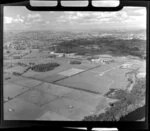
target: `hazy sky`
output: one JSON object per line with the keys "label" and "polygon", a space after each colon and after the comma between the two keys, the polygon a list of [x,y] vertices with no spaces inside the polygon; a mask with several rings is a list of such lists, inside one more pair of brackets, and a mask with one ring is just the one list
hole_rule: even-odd
{"label": "hazy sky", "polygon": [[146,27],[146,8],[142,7],[124,7],[121,11],[115,12],[67,12],[69,11],[61,12],[56,12],[52,11],[46,12],[29,11],[26,7],[15,7],[5,6],[4,9],[4,30],[10,29],[11,30],[38,30],[36,29],[45,30],[67,30],[65,31],[72,30],[84,30],[88,29],[89,30],[94,29],[92,30],[107,29],[145,29]]}

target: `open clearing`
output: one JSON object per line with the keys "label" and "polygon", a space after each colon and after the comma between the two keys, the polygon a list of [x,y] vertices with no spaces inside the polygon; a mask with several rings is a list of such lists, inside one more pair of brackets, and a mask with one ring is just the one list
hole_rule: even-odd
{"label": "open clearing", "polygon": [[[85,72],[79,74],[62,80],[56,82],[56,84],[57,84],[69,87],[75,87],[81,89],[85,89],[91,91],[98,92],[96,93],[104,94],[109,91],[109,88],[125,88],[127,83],[127,81],[125,77],[125,72],[126,74],[127,70],[123,70],[118,68],[120,65],[113,64],[108,66],[106,66],[104,65]],[[111,70],[110,66],[113,68]],[[102,73],[104,75],[99,75]]]}
{"label": "open clearing", "polygon": [[[12,96],[12,99],[4,103],[4,119],[7,120],[30,120],[34,119],[39,120],[48,120],[46,119],[53,120],[61,120],[58,116],[62,116],[60,117],[64,119],[63,120],[82,120],[82,118],[86,115],[88,115],[95,112],[96,107],[101,99],[106,99],[102,96],[89,93],[83,91],[79,91],[74,89],[64,87],[48,83],[43,83],[43,84],[27,90],[23,93],[19,94],[18,92],[17,97]],[[45,115],[48,113],[52,114],[51,117]],[[10,95],[9,93],[7,96]]]}

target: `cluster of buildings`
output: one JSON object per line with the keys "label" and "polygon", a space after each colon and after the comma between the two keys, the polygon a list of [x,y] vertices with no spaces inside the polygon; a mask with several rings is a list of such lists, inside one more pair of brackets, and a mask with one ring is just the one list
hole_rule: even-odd
{"label": "cluster of buildings", "polygon": [[111,58],[107,58],[99,57],[100,58],[95,58],[91,59],[91,62],[99,63],[104,64],[110,64],[108,63],[113,62],[115,61]]}
{"label": "cluster of buildings", "polygon": [[61,57],[74,58],[80,58],[81,56],[75,54],[77,53],[60,53],[50,52],[50,56],[53,57]]}

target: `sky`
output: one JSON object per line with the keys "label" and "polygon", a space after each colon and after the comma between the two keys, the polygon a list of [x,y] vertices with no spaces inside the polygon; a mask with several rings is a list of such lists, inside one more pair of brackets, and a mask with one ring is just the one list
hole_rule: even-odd
{"label": "sky", "polygon": [[144,7],[125,7],[121,10],[116,12],[86,12],[77,12],[69,11],[59,12],[49,11],[45,12],[33,11],[28,10],[26,7],[12,6],[5,6],[4,9],[4,23],[3,21],[4,26],[4,30],[55,30],[60,31],[89,30],[102,30],[100,29],[107,30],[111,30],[116,29],[114,30],[121,29],[145,29],[146,27],[146,8]]}

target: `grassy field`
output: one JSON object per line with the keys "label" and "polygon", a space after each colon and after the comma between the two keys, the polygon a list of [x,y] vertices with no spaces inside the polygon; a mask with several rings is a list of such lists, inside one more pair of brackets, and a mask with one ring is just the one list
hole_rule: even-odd
{"label": "grassy field", "polygon": [[[72,76],[66,79],[58,81],[56,83],[61,85],[71,87],[80,88],[92,91],[97,92],[101,94],[105,94],[111,87],[118,88],[125,88],[126,84],[125,72],[127,72],[127,70],[118,69],[117,66],[120,64],[110,64],[109,66],[105,65],[93,69],[74,76]],[[102,72],[102,76],[100,75]]]}
{"label": "grassy field", "polygon": [[[119,59],[115,62],[109,64],[101,65],[98,63],[92,63],[84,59],[81,64],[69,64],[72,59],[58,58],[51,58],[49,59],[41,59],[37,60],[29,59],[25,59],[24,63],[34,62],[37,64],[43,63],[54,62],[61,64],[53,70],[45,72],[37,72],[30,70],[25,73],[21,76],[14,76],[11,72],[7,73],[5,77],[12,77],[9,79],[4,81],[4,119],[11,120],[70,120],[74,121],[75,120],[80,121],[86,116],[97,114],[104,112],[106,108],[111,105],[109,104],[117,100],[107,98],[103,95],[109,91],[110,88],[126,89],[127,80],[124,74],[130,70],[126,69],[122,69],[118,67],[126,61],[119,61]],[[69,75],[64,75],[64,72],[69,73]],[[20,66],[22,71],[25,68]],[[76,70],[72,74],[72,69]],[[13,67],[16,69],[18,67]]]}

